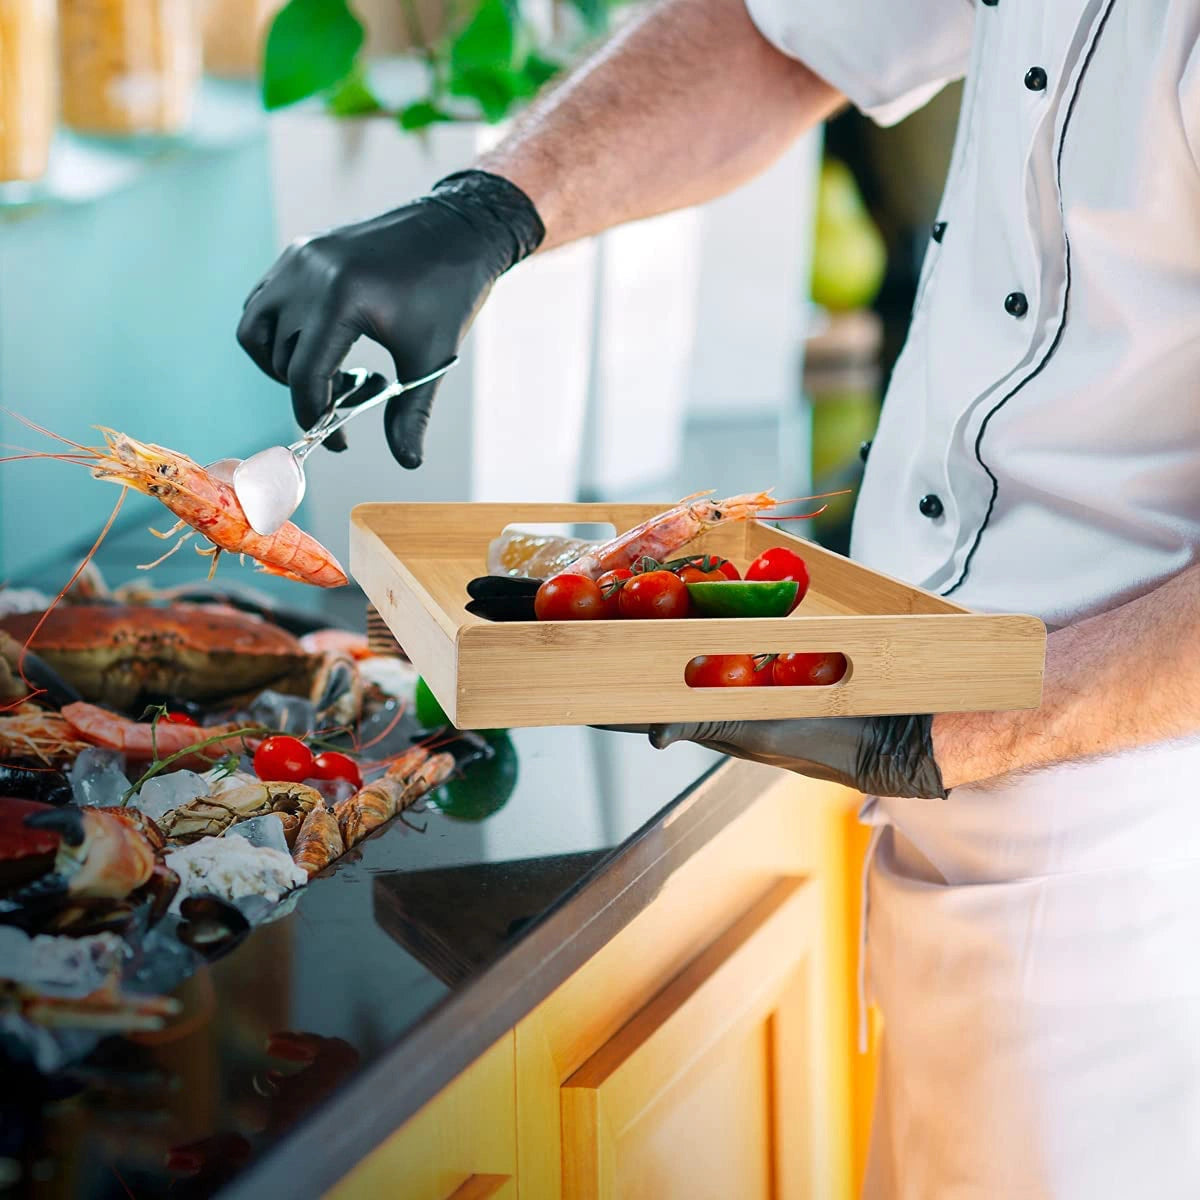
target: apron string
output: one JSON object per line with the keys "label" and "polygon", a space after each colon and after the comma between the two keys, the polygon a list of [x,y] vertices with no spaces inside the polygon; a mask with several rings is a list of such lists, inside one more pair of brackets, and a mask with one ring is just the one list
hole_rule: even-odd
{"label": "apron string", "polygon": [[869,874],[872,862],[882,834],[889,827],[885,822],[873,826],[861,873],[860,930],[858,942],[857,983],[858,1032],[858,1048],[860,1055],[868,1052],[869,1044],[867,986],[866,987],[869,895]]}

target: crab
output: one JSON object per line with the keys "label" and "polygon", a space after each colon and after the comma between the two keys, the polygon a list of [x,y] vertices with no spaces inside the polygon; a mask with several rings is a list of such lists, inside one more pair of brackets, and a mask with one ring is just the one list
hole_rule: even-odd
{"label": "crab", "polygon": [[220,835],[230,826],[256,816],[273,813],[281,818],[288,847],[293,845],[305,816],[315,807],[324,805],[324,799],[318,791],[304,784],[280,781],[272,781],[241,785],[211,796],[199,797],[184,804],[165,815],[162,823],[163,832],[174,842],[191,842],[206,837]]}
{"label": "crab", "polygon": [[0,617],[0,632],[35,650],[39,658],[87,700],[131,713],[140,700],[167,698],[206,705],[248,699],[264,689],[311,698],[318,710],[345,724],[356,718],[361,707],[361,687],[354,658],[342,651],[308,653],[295,636],[265,620],[228,607],[179,603],[162,608],[133,605],[73,604],[52,609],[34,635],[41,613],[24,613]]}
{"label": "crab", "polygon": [[148,899],[151,925],[166,913],[179,886],[179,877],[164,861],[165,836],[156,824],[137,810],[50,805],[21,799],[0,798],[0,920],[48,932],[78,934],[126,928],[140,903]]}

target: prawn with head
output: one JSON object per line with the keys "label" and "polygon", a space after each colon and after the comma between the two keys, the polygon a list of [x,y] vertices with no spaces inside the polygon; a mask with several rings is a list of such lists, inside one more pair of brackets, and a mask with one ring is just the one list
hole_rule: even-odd
{"label": "prawn with head", "polygon": [[[774,510],[797,501],[777,500],[768,491],[735,495],[722,500],[713,499],[709,493],[693,495],[609,541],[591,547],[563,569],[566,573],[581,574],[594,579],[611,570],[631,567],[645,557],[664,562],[685,546],[706,532],[729,523],[756,520],[764,512],[772,512],[772,520],[803,520],[819,515],[826,506],[811,512],[789,516],[774,516]],[[804,498],[814,500],[845,493],[835,492]]]}
{"label": "prawn with head", "polygon": [[24,424],[73,448],[60,453],[24,453],[17,458],[50,458],[87,465],[95,478],[114,482],[156,498],[180,520],[167,532],[150,531],[163,538],[180,537],[173,547],[147,568],[158,565],[198,533],[211,544],[206,548],[197,547],[198,552],[212,557],[210,579],[222,552],[249,556],[266,572],[321,587],[340,587],[348,582],[342,567],[322,545],[289,521],[274,534],[263,536],[252,530],[230,484],[216,478],[187,456],[101,426],[105,447],[91,447],[69,441],[21,417]]}

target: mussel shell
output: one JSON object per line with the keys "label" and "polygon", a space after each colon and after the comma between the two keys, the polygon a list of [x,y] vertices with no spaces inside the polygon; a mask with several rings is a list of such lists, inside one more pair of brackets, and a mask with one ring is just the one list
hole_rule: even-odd
{"label": "mussel shell", "polygon": [[137,920],[135,904],[127,900],[88,900],[70,902],[48,914],[38,927],[37,931],[42,933],[81,937],[107,932],[126,935]]}
{"label": "mussel shell", "polygon": [[65,774],[28,760],[9,760],[0,764],[0,797],[22,798],[57,806],[71,803],[73,799],[71,785]]}
{"label": "mussel shell", "polygon": [[211,961],[229,952],[246,936],[250,929],[249,921],[234,905],[215,895],[205,893],[187,897],[180,903],[180,915],[182,919],[177,931],[180,941]]}

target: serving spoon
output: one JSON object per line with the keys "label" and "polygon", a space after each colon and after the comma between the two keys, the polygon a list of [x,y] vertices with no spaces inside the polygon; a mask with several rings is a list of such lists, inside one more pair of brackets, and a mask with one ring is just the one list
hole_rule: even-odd
{"label": "serving spoon", "polygon": [[303,461],[316,447],[356,416],[375,408],[393,398],[441,377],[457,363],[457,356],[433,372],[413,381],[392,383],[377,394],[356,405],[346,403],[373,374],[362,367],[345,372],[351,377],[351,384],[307,433],[291,445],[270,447],[243,460],[223,459],[209,465],[208,471],[225,482],[231,483],[251,527],[261,535],[272,535],[290,518],[303,500],[307,488]]}

